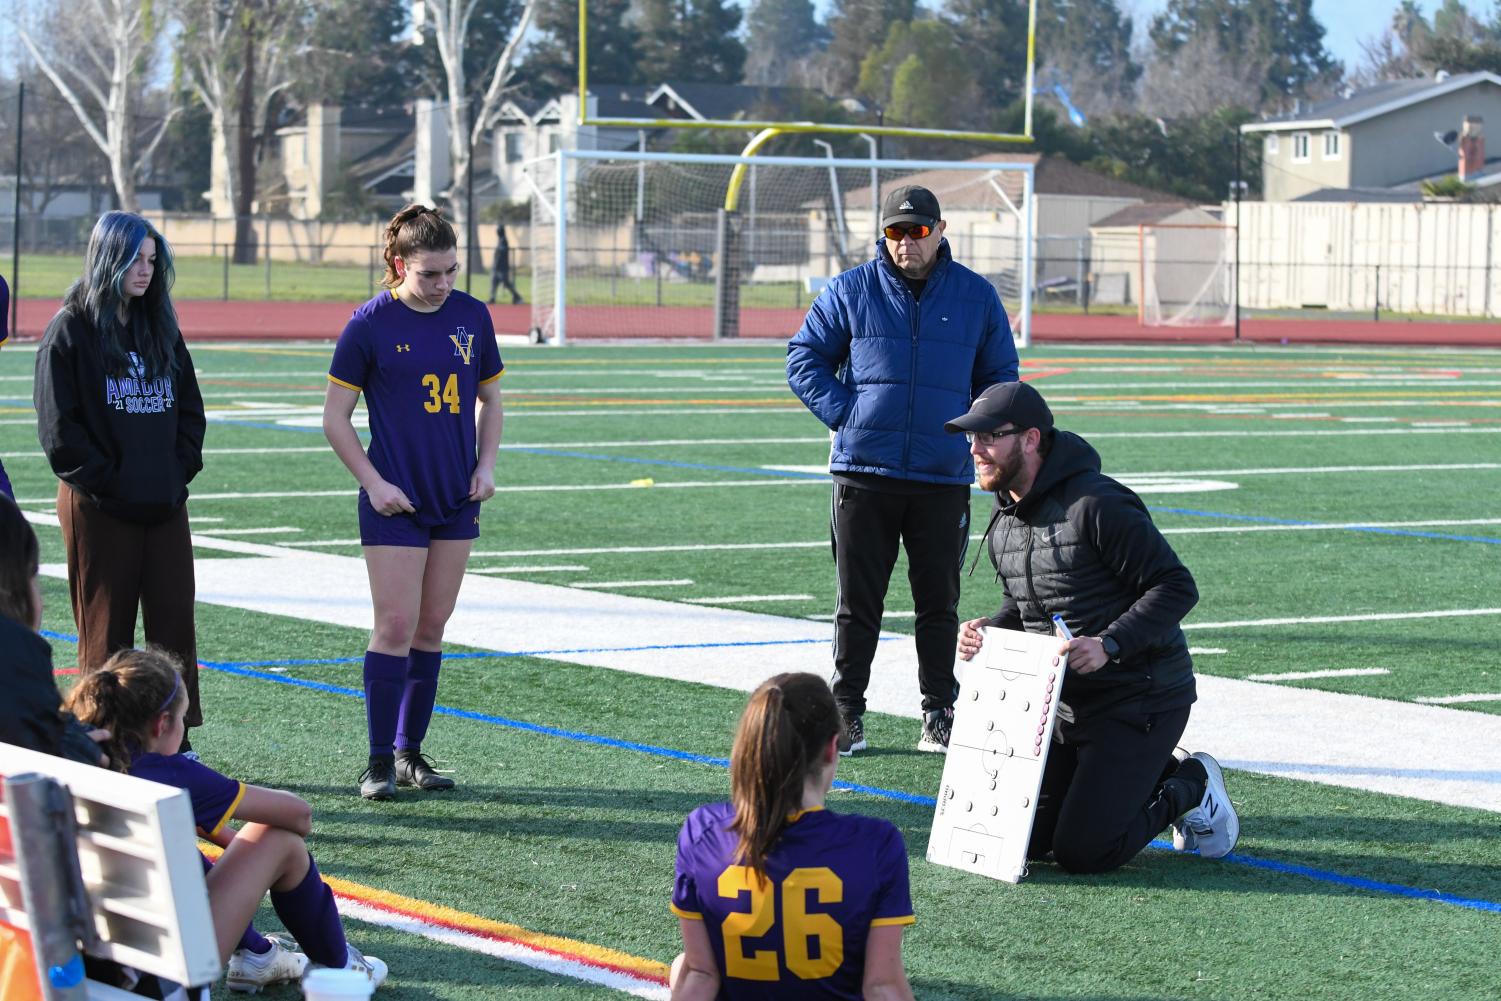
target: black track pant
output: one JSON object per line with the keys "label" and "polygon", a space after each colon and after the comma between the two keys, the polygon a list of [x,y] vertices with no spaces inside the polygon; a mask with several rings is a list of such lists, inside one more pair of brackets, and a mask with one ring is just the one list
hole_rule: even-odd
{"label": "black track pant", "polygon": [[958,630],[957,606],[960,593],[960,572],[969,539],[969,486],[913,494],[887,493],[835,482],[831,515],[831,533],[838,578],[838,603],[835,615],[833,692],[845,715],[863,715],[872,661],[878,641],[887,589],[900,542],[905,545],[916,618],[915,627],[923,710],[951,707],[958,691],[953,667]]}
{"label": "black track pant", "polygon": [[1171,754],[1185,728],[1191,709],[1185,707],[1159,713],[1088,720],[1074,724],[1057,724],[1064,741],[1050,747],[1028,851],[1029,858],[1043,858],[1050,850],[1060,867],[1073,873],[1097,873],[1111,870],[1128,862],[1180,815],[1200,802],[1204,784],[1196,779],[1172,777],[1178,766]]}

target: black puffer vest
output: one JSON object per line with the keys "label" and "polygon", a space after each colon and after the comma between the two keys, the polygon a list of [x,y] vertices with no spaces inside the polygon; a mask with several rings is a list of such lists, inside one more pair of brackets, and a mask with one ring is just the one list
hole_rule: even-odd
{"label": "black puffer vest", "polygon": [[1017,603],[1025,631],[1053,633],[1051,615],[1060,614],[1075,636],[1110,636],[1121,648],[1120,660],[1088,675],[1068,674],[1062,700],[1079,719],[1090,715],[1157,712],[1189,705],[1196,699],[1192,663],[1179,623],[1198,600],[1194,579],[1153,524],[1141,499],[1128,488],[1101,473],[1099,454],[1078,435],[1060,431],[1031,489],[1018,503],[999,496],[987,535],[987,552],[1007,595]]}

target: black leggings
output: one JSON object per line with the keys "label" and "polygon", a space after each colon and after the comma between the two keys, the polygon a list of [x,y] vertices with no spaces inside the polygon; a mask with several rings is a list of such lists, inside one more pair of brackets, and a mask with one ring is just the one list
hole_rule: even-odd
{"label": "black leggings", "polygon": [[1184,731],[1191,709],[1185,707],[1157,713],[1092,719],[1073,724],[1057,723],[1064,740],[1050,747],[1028,851],[1029,859],[1041,859],[1050,851],[1060,867],[1071,873],[1102,873],[1124,865],[1180,815],[1197,804],[1202,795],[1202,782],[1172,777],[1178,766],[1171,753]]}

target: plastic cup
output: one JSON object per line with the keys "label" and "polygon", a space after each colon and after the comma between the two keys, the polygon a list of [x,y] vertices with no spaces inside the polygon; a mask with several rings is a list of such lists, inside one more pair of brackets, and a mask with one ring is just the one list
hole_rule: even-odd
{"label": "plastic cup", "polygon": [[368,976],[363,971],[344,969],[322,968],[308,972],[301,983],[306,1001],[368,1001],[373,994],[374,986]]}

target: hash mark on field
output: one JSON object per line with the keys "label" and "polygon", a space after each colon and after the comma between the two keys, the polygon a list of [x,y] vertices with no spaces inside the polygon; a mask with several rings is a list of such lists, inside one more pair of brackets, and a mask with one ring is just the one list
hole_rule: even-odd
{"label": "hash mark on field", "polygon": [[1416,702],[1435,705],[1449,705],[1467,703],[1501,701],[1501,693],[1485,693],[1483,694],[1465,694],[1450,696],[1422,696],[1414,698]]}
{"label": "hash mark on field", "polygon": [[1377,676],[1390,675],[1389,669],[1375,668],[1351,668],[1349,669],[1333,669],[1297,672],[1254,674],[1246,676],[1246,680],[1262,682],[1291,681],[1345,677]]}
{"label": "hash mark on field", "polygon": [[1193,656],[1212,655],[1218,655],[1225,654],[1229,651],[1225,648],[1195,647],[1190,646],[1188,650],[1189,654]]}
{"label": "hash mark on field", "polygon": [[771,595],[750,595],[698,598],[683,599],[684,603],[708,605],[731,603],[751,603],[813,600],[814,596],[805,594],[773,594]]}
{"label": "hash mark on field", "polygon": [[1220,629],[1265,626],[1310,624],[1327,624],[1369,621],[1386,621],[1404,619],[1415,619],[1501,615],[1501,607],[1472,609],[1439,610],[1419,612],[1387,612],[1355,615],[1273,618],[1264,619],[1201,623],[1197,622],[1186,622],[1181,625],[1182,629]]}
{"label": "hash mark on field", "polygon": [[567,564],[560,565],[545,565],[510,567],[469,568],[466,572],[473,573],[502,575],[549,572],[586,572],[590,569],[587,565]]}
{"label": "hash mark on field", "polygon": [[[255,535],[276,534],[299,533],[303,531],[301,528],[292,526],[278,526],[274,527],[246,528],[213,528],[206,534],[221,535]],[[222,522],[225,519],[214,519]]]}
{"label": "hash mark on field", "polygon": [[640,587],[668,587],[693,585],[694,581],[690,579],[663,579],[656,580],[615,581],[607,582],[581,582],[569,583],[569,587],[581,589],[606,589]]}

